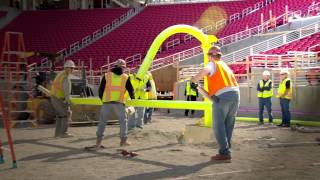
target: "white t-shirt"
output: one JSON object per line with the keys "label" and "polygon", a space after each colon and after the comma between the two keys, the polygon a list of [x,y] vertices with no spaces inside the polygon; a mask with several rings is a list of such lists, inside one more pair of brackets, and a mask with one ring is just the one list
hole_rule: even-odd
{"label": "white t-shirt", "polygon": [[[226,92],[233,91],[238,91],[239,93],[239,87],[237,86],[233,87],[226,87],[217,91],[215,95],[218,96]],[[209,71],[209,76],[211,76],[215,74],[216,72],[216,68],[217,68],[215,63],[211,62],[209,62],[206,67]]]}

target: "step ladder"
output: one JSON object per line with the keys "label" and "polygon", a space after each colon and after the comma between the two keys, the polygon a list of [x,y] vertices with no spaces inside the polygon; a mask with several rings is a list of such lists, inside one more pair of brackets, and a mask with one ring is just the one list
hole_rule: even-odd
{"label": "step ladder", "polygon": [[[4,96],[0,95],[0,114],[3,124],[7,136],[9,149],[11,154],[12,162],[12,168],[17,168],[17,164],[16,159],[15,152],[13,144],[13,141],[10,129],[9,116],[7,115],[9,115],[4,105],[3,97]],[[2,140],[0,138],[0,164],[2,164],[5,162],[4,155],[3,151],[4,151]]]}
{"label": "step ladder", "polygon": [[[0,87],[0,94],[4,97],[4,105],[7,109],[9,119],[11,126],[15,128],[16,124],[25,123],[31,123],[35,128],[37,125],[36,115],[34,105],[32,101],[28,100],[32,95],[33,84],[32,81],[32,72],[28,71],[27,55],[24,42],[23,33],[17,32],[5,32],[3,49],[1,57],[0,66],[0,76],[1,80]],[[10,44],[16,40],[17,44]]]}

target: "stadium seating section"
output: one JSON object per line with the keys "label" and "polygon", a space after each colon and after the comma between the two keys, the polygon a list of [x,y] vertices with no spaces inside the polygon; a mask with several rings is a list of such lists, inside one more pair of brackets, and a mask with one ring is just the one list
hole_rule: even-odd
{"label": "stadium seating section", "polygon": [[[98,9],[92,10],[77,10],[33,11],[26,11],[21,14],[12,22],[1,30],[0,31],[0,46],[2,51],[4,32],[9,31],[24,32],[24,38],[27,51],[35,51],[55,53],[64,48],[68,48],[70,44],[80,40],[86,36],[91,34],[98,29],[103,27],[103,26],[111,23],[112,21],[128,11],[128,8],[117,8],[113,9],[103,10]],[[16,41],[12,40],[13,45],[17,43]]]}
{"label": "stadium seating section", "polygon": [[[243,9],[254,6],[259,1],[253,0],[247,0],[245,1],[206,3],[173,4],[169,5],[156,5],[146,6],[144,10],[127,22],[94,43],[72,55],[69,59],[77,60],[79,59],[88,62],[89,58],[93,59],[95,68],[96,69],[107,63],[106,58],[110,57],[111,62],[121,58],[125,58],[139,53],[143,58],[154,39],[160,32],[171,25],[180,24],[185,24],[194,25],[208,8],[213,7],[218,7],[225,10],[227,19],[231,15],[237,13],[241,14]],[[129,10],[128,8],[116,8],[114,9],[76,10],[36,11],[28,11],[24,12],[8,25],[0,31],[0,51],[2,51],[3,39],[3,35],[5,31],[16,31],[24,33],[26,47],[27,51],[32,51],[49,52],[54,53],[62,49],[67,48],[73,43],[80,40],[84,37],[91,34],[98,29],[111,22]],[[289,11],[302,10],[306,10],[313,0],[295,1],[297,0],[277,0],[267,6],[255,11],[240,19],[229,23],[216,34],[219,38],[227,36],[260,24],[260,14],[263,13],[266,21],[269,17],[269,10],[273,10],[273,15],[277,16],[283,14],[285,10],[285,5],[289,5]],[[184,34],[176,34],[167,41],[174,39],[180,39],[181,44],[172,48],[163,47],[162,52],[157,55],[158,58],[167,56],[199,45],[198,41],[194,39],[184,42]],[[308,40],[302,40],[271,51],[271,53],[281,53],[289,48],[297,48],[297,50],[305,50],[310,45],[319,43],[319,34],[313,36]],[[214,17],[215,11],[212,11],[208,17]]]}

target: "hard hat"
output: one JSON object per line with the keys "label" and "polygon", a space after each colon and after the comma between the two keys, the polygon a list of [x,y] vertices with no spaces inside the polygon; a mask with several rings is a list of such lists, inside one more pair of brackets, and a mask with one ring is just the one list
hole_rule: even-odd
{"label": "hard hat", "polygon": [[217,46],[213,46],[209,49],[208,54],[209,55],[215,55],[219,54],[222,55],[221,48]]}
{"label": "hard hat", "polygon": [[288,74],[289,76],[289,72],[288,69],[281,69],[280,72],[280,74]]}
{"label": "hard hat", "polygon": [[67,60],[64,65],[64,68],[75,68],[76,67],[74,62],[71,60]]}
{"label": "hard hat", "polygon": [[126,63],[125,60],[121,59],[118,59],[115,66],[118,67],[126,68],[124,67],[126,67]]}
{"label": "hard hat", "polygon": [[262,75],[265,76],[270,76],[270,72],[266,70],[265,70]]}

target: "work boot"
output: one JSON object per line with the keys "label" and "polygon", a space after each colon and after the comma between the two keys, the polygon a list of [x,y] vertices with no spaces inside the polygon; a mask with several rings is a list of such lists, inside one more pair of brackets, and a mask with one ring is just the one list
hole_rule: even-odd
{"label": "work boot", "polygon": [[127,139],[128,138],[121,138],[120,145],[121,146],[129,146],[130,144]]}
{"label": "work boot", "polygon": [[230,161],[231,159],[231,155],[226,155],[218,154],[216,155],[211,157],[211,160],[214,161]]}
{"label": "work boot", "polygon": [[69,133],[61,133],[63,134],[55,135],[56,138],[66,138],[75,137],[71,134]]}

